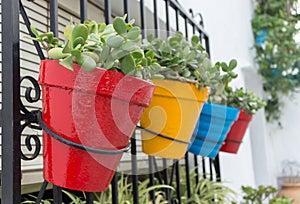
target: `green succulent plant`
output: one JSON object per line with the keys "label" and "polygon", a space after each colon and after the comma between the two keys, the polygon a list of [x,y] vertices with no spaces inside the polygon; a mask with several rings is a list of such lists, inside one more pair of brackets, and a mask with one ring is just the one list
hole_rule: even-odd
{"label": "green succulent plant", "polygon": [[[256,60],[259,66],[258,72],[262,77],[264,91],[268,94],[267,103],[265,108],[266,114],[266,119],[269,121],[275,121],[280,119],[281,112],[283,105],[281,98],[283,96],[292,96],[300,86],[300,63],[299,59],[300,51],[300,47],[295,38],[295,35],[299,34],[299,29],[296,25],[300,18],[299,12],[297,8],[297,0],[256,0],[255,14],[251,22],[253,32],[256,37],[257,41],[254,46],[256,51]],[[266,36],[262,37],[260,34],[264,29]]]}
{"label": "green succulent plant", "polygon": [[261,204],[265,203],[274,204],[293,204],[292,199],[289,198],[285,196],[279,197],[281,198],[276,198],[277,189],[271,186],[264,186],[260,185],[262,186],[258,186],[258,188],[254,188],[249,186],[242,186],[242,190],[244,195],[242,204]]}
{"label": "green succulent plant", "polygon": [[220,104],[226,104],[227,99],[227,95],[225,91],[229,86],[229,82],[238,76],[234,71],[237,66],[237,61],[233,59],[228,64],[224,62],[218,62],[213,65],[208,54],[205,50],[200,41],[199,36],[191,36],[190,42],[185,39],[182,33],[178,32],[175,35],[171,36],[166,40],[159,38],[154,38],[153,35],[149,35],[143,42],[142,48],[147,52],[153,50],[155,59],[157,57],[157,62],[164,68],[159,73],[162,78],[183,81],[196,84],[197,87],[209,87],[210,93],[209,101]]}
{"label": "green succulent plant", "polygon": [[152,50],[148,50],[145,54],[140,47],[141,35],[141,29],[137,26],[133,26],[134,20],[132,20],[128,23],[125,22],[126,15],[123,17],[116,17],[112,24],[99,24],[94,21],[85,21],[84,24],[72,24],[65,27],[64,34],[65,39],[63,43],[59,43],[58,38],[54,37],[53,33],[51,32],[40,34],[32,25],[31,29],[35,36],[33,39],[41,43],[43,47],[48,53],[48,58],[60,60],[60,64],[73,71],[73,63],[78,63],[83,69],[91,71],[97,67],[102,67],[109,70],[113,70],[145,79],[152,78],[157,72],[161,70],[161,66],[157,63]]}
{"label": "green succulent plant", "polygon": [[252,115],[256,113],[259,109],[263,108],[266,104],[264,100],[251,91],[246,91],[242,88],[237,89],[233,91],[232,88],[230,88],[226,90],[227,94],[227,105],[244,110],[245,110],[248,115]]}
{"label": "green succulent plant", "polygon": [[182,33],[178,32],[175,35],[171,36],[166,40],[159,38],[154,38],[153,35],[149,35],[148,38],[144,40],[142,46],[145,52],[152,50],[154,51],[154,55],[158,62],[164,69],[160,71],[161,77],[165,77],[167,79],[185,81],[197,84],[197,86],[207,86],[213,89],[220,89],[220,73],[217,67],[213,66],[209,57],[208,53],[206,53],[204,48],[201,44],[198,36],[193,36],[190,41],[191,42],[186,41]]}

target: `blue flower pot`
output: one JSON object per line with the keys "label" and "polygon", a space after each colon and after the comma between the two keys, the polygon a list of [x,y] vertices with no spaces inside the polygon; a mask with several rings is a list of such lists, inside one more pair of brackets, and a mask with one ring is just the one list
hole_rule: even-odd
{"label": "blue flower pot", "polygon": [[204,105],[199,118],[198,122],[194,131],[192,141],[188,151],[197,155],[205,156],[211,158],[215,157],[219,151],[234,121],[237,120],[240,109],[230,107],[222,105],[208,103],[204,103]]}
{"label": "blue flower pot", "polygon": [[257,33],[256,38],[256,42],[257,46],[262,46],[266,41],[266,37],[268,33],[268,30],[266,29],[261,29],[263,30],[259,30]]}

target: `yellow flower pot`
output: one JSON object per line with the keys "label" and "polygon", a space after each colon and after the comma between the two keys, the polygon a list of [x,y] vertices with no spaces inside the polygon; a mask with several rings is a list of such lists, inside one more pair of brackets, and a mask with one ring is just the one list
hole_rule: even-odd
{"label": "yellow flower pot", "polygon": [[141,118],[142,148],[144,153],[151,155],[166,158],[178,159],[183,157],[187,149],[202,108],[204,102],[206,102],[208,98],[208,92],[207,88],[201,88],[197,89],[195,85],[190,83],[170,80],[152,80],[156,87],[154,93],[151,103],[145,110]]}

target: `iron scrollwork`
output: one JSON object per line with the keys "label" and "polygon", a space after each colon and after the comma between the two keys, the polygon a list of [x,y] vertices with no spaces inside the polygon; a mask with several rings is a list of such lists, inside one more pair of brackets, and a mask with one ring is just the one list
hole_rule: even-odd
{"label": "iron scrollwork", "polygon": [[[20,120],[24,123],[21,126],[20,136],[21,135],[25,128],[28,127],[37,130],[42,130],[42,128],[38,125],[36,115],[32,112],[27,109],[23,103],[21,99],[20,100],[20,107],[22,119]],[[26,76],[21,78],[20,84],[25,80],[29,81],[30,82],[32,86],[26,87],[25,96],[26,101],[30,103],[35,103],[39,101],[40,100],[41,92],[38,82],[33,77],[29,76]],[[30,156],[25,155],[21,149],[21,158],[24,160],[32,160],[36,158],[39,154],[41,149],[41,143],[40,138],[36,135],[27,135],[25,139],[25,145],[28,150],[31,151],[33,150],[33,146],[35,146],[34,153]]]}

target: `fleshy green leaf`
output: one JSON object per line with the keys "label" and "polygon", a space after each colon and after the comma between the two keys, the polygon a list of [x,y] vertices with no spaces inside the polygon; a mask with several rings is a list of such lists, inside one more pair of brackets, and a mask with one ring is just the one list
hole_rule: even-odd
{"label": "fleshy green leaf", "polygon": [[120,17],[116,17],[113,22],[113,26],[116,32],[120,35],[124,34],[125,32],[126,34],[127,29],[126,24],[123,18]]}
{"label": "fleshy green leaf", "polygon": [[124,42],[124,38],[120,36],[112,36],[108,38],[107,41],[107,45],[110,47],[115,48],[119,48],[122,44]]}
{"label": "fleshy green leaf", "polygon": [[127,34],[127,38],[131,40],[135,40],[140,38],[141,32],[140,28],[136,26],[132,28]]}
{"label": "fleshy green leaf", "polygon": [[40,35],[39,34],[36,28],[32,25],[30,25],[30,28],[32,32],[36,37]]}
{"label": "fleshy green leaf", "polygon": [[80,66],[84,69],[90,71],[94,70],[96,67],[96,62],[89,56],[85,55],[81,55],[77,61]]}
{"label": "fleshy green leaf", "polygon": [[137,59],[139,59],[143,58],[143,53],[138,51],[136,51],[132,53],[132,56]]}
{"label": "fleshy green leaf", "polygon": [[79,58],[81,55],[81,51],[76,49],[73,49],[73,51],[72,49],[70,53],[77,58]]}
{"label": "fleshy green leaf", "polygon": [[120,67],[122,71],[124,74],[128,74],[134,71],[135,67],[135,63],[133,57],[131,55],[127,55],[127,56],[121,59]]}
{"label": "fleshy green leaf", "polygon": [[51,60],[52,59],[56,60],[61,59],[67,56],[64,54],[63,53],[63,48],[53,48],[48,51],[48,56]]}
{"label": "fleshy green leaf", "polygon": [[65,67],[73,71],[74,70],[73,67],[73,57],[71,56],[69,56],[64,59],[60,61],[60,64]]}
{"label": "fleshy green leaf", "polygon": [[110,51],[109,47],[105,46],[104,46],[101,53],[100,57],[100,61],[103,62],[107,59],[108,56]]}
{"label": "fleshy green leaf", "polygon": [[83,46],[85,42],[83,38],[84,37],[77,37],[73,42],[73,48],[75,48],[79,45]]}
{"label": "fleshy green leaf", "polygon": [[229,64],[229,69],[232,70],[237,66],[237,60],[234,59],[230,61]]}
{"label": "fleshy green leaf", "polygon": [[[75,40],[79,37],[81,37],[85,43],[86,39],[87,41],[88,35],[88,28],[83,24],[78,24],[74,26],[72,33],[72,41],[75,42]],[[77,46],[72,46],[75,47]]]}

